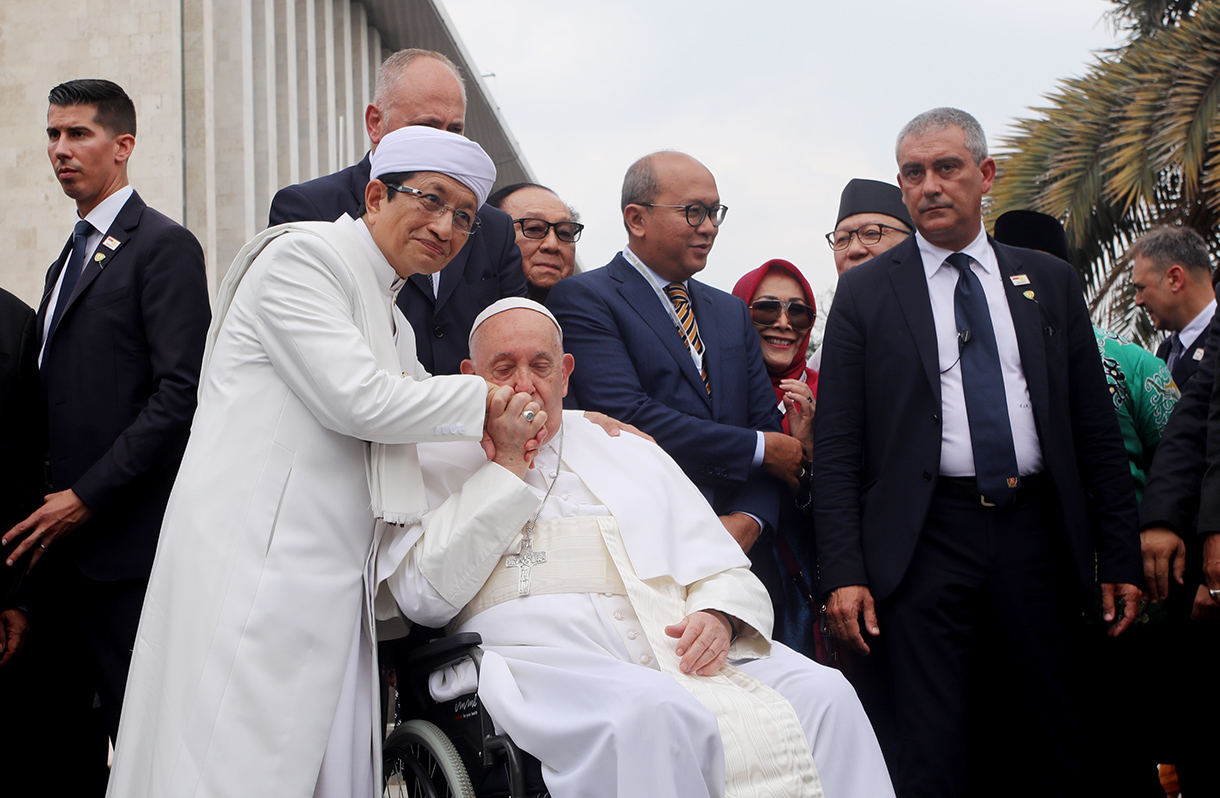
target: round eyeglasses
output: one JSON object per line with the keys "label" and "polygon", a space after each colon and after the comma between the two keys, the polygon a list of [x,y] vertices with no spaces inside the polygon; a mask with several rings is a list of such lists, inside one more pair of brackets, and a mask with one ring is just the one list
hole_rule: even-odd
{"label": "round eyeglasses", "polygon": [[852,236],[856,236],[863,246],[872,246],[880,242],[885,233],[885,229],[893,230],[906,235],[910,235],[908,230],[880,223],[867,223],[853,230],[837,230],[824,235],[833,251],[841,251],[847,248],[850,244]]}
{"label": "round eyeglasses", "polygon": [[409,194],[418,200],[423,210],[435,218],[442,218],[446,212],[451,212],[453,216],[453,226],[455,230],[469,236],[477,232],[480,226],[480,222],[471,212],[445,204],[438,195],[425,192],[410,186],[386,182],[386,187],[392,191]]}
{"label": "round eyeglasses", "polygon": [[699,227],[706,218],[710,216],[713,226],[718,227],[722,223],[728,210],[727,206],[720,204],[708,206],[698,203],[694,203],[687,205],[673,205],[646,203],[638,203],[644,207],[657,207],[681,209],[685,212],[687,222],[693,227]]}
{"label": "round eyeglasses", "polygon": [[553,228],[558,241],[564,243],[574,243],[578,241],[584,228],[583,224],[575,222],[562,222],[552,223],[540,218],[526,217],[512,220],[514,225],[518,225],[524,238],[539,240],[545,239]]}
{"label": "round eyeglasses", "polygon": [[812,327],[816,318],[816,311],[808,305],[795,301],[785,301],[769,299],[755,300],[749,307],[752,320],[755,325],[761,327],[768,327],[777,323],[782,313],[786,313],[791,327],[800,332],[804,332]]}

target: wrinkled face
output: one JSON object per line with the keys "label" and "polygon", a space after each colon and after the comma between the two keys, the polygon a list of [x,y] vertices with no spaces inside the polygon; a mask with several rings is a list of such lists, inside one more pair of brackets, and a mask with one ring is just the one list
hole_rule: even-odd
{"label": "wrinkled face", "polygon": [[[438,215],[431,213],[420,199],[410,193],[396,193],[391,200],[385,184],[373,179],[366,189],[366,222],[375,241],[397,274],[405,279],[412,274],[431,274],[440,270],[460,251],[468,236],[454,227],[452,210],[444,210]],[[446,175],[433,172],[419,172],[406,184],[436,198],[446,205],[474,216],[476,209],[476,197],[467,187]]]}
{"label": "wrinkled face", "polygon": [[876,213],[861,213],[846,217],[836,226],[835,231],[855,231],[866,224],[879,224],[887,226],[881,228],[882,236],[879,242],[869,245],[863,244],[858,236],[851,236],[850,243],[846,249],[833,252],[836,269],[839,275],[852,268],[883,253],[899,243],[910,234],[905,223],[888,215]]}
{"label": "wrinkled face", "polygon": [[368,119],[368,132],[374,147],[388,132],[410,126],[426,126],[463,135],[466,108],[459,81],[449,68],[433,58],[421,57],[412,61],[402,73],[390,99],[379,106],[370,106],[370,110],[375,109],[375,119]]}
{"label": "wrinkled face", "polygon": [[[575,242],[560,242],[553,227],[543,239],[529,239],[522,234],[521,225],[515,224],[516,242],[521,252],[523,269],[528,283],[537,289],[548,290],[561,280],[573,275],[575,263]],[[573,221],[570,211],[556,195],[544,189],[533,187],[527,187],[514,192],[503,201],[502,209],[513,219],[540,219],[552,223]]]}
{"label": "wrinkled face", "polygon": [[[668,281],[677,282],[686,280],[704,269],[718,231],[709,214],[697,227],[689,225],[682,208],[660,207],[647,207],[632,205],[625,210],[625,218],[632,236],[632,249],[651,268]],[[653,164],[659,186],[658,194],[651,203],[655,205],[686,205],[697,203],[710,207],[721,203],[715,180],[709,170],[696,160],[680,153],[659,153],[653,156]]]}
{"label": "wrinkled face", "polygon": [[562,420],[562,403],[568,389],[568,381],[574,367],[574,358],[562,352],[557,329],[552,321],[541,313],[526,308],[515,308],[491,316],[477,330],[472,343],[471,358],[462,363],[462,373],[475,374],[497,385],[507,385],[515,391],[529,394],[547,413],[547,428],[551,440],[558,431]]}
{"label": "wrinkled face", "polygon": [[65,194],[76,201],[80,215],[84,216],[109,195],[126,184],[125,165],[134,145],[134,136],[127,134],[112,135],[101,125],[95,121],[96,105],[50,106],[47,118],[48,154],[56,175]]}
{"label": "wrinkled face", "polygon": [[[764,361],[769,372],[778,373],[787,369],[796,357],[805,357],[798,345],[805,332],[797,332],[791,325],[786,310],[772,325],[760,328],[757,324]],[[760,282],[750,303],[765,299],[809,303],[799,282],[789,274],[772,269]]]}
{"label": "wrinkled face", "polygon": [[1145,309],[1156,330],[1180,330],[1182,325],[1174,325],[1175,300],[1164,271],[1158,269],[1152,261],[1142,256],[1137,256],[1133,259],[1132,276],[1132,284],[1135,289],[1135,306]]}
{"label": "wrinkled face", "polygon": [[981,230],[981,197],[989,191],[995,175],[995,162],[987,157],[977,166],[965,143],[965,133],[960,126],[951,126],[919,136],[908,135],[900,144],[898,156],[898,180],[905,204],[918,230],[931,243],[949,250],[962,250],[971,243]]}

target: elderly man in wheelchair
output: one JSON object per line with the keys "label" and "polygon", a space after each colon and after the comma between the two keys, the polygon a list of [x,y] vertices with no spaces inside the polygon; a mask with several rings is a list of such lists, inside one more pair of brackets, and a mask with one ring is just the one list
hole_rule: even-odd
{"label": "elderly man in wheelchair", "polygon": [[[399,686],[426,717],[477,724],[455,759],[477,767],[503,749],[512,762],[517,747],[539,759],[545,788],[553,796],[821,796],[854,798],[894,796],[879,746],[855,693],[842,676],[770,640],[772,605],[742,551],[676,464],[657,445],[634,435],[611,436],[561,405],[574,362],[563,350],[560,326],[542,305],[515,298],[493,304],[476,320],[464,369],[501,387],[489,412],[484,443],[419,446],[430,510],[422,522],[384,539],[378,553],[379,617],[399,611],[410,621],[447,628],[463,646],[479,636],[483,644],[454,653],[447,638],[416,653],[426,669]],[[412,723],[395,733],[386,750],[443,749],[427,724]],[[430,765],[408,767],[408,778],[430,781]],[[523,795],[519,767],[512,795]],[[428,694],[444,699],[429,708]],[[469,787],[448,785],[455,796]],[[486,714],[471,698],[476,689]]]}

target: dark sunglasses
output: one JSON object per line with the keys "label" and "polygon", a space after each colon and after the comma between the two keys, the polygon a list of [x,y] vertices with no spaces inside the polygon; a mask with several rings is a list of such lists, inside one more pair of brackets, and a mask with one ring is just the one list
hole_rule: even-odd
{"label": "dark sunglasses", "polygon": [[774,325],[779,319],[782,313],[786,313],[790,324],[793,329],[802,332],[808,330],[813,326],[816,316],[814,308],[800,302],[763,299],[754,301],[749,307],[753,323],[760,327],[766,327]]}

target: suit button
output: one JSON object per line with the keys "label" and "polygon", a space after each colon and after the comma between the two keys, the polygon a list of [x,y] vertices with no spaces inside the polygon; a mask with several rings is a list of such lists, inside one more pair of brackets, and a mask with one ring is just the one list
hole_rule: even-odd
{"label": "suit button", "polygon": [[434,336],[439,339],[439,338],[443,338],[445,334],[443,328],[438,326],[434,328]]}
{"label": "suit button", "polygon": [[922,473],[922,475],[925,482],[930,482],[932,477],[930,473],[926,471]]}
{"label": "suit button", "polygon": [[940,415],[934,413],[932,417],[934,422],[939,423],[940,421]]}

